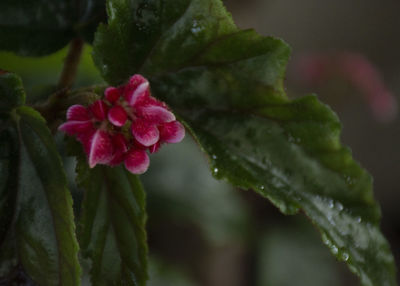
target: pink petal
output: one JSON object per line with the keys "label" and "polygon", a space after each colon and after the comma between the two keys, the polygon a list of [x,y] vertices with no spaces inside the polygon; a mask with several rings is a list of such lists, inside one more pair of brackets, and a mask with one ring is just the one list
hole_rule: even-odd
{"label": "pink petal", "polygon": [[136,120],[136,121],[132,123],[131,130],[133,135],[138,142],[143,145],[147,147],[152,145],[156,143],[159,139],[159,132],[156,126],[152,125],[147,122],[143,120]]}
{"label": "pink petal", "polygon": [[88,155],[89,166],[92,168],[97,164],[107,164],[112,157],[113,152],[113,148],[109,134],[103,130],[99,129],[85,142],[83,142],[86,148],[85,149]]}
{"label": "pink petal", "polygon": [[116,133],[112,138],[112,144],[114,145],[115,149],[120,150],[123,152],[129,151],[127,145],[128,143],[124,135],[120,133]]}
{"label": "pink petal", "polygon": [[145,82],[148,82],[146,78],[139,74],[134,74],[129,80],[128,85],[135,89],[141,84]]}
{"label": "pink petal", "polygon": [[127,141],[124,136],[120,133],[118,133],[111,138],[114,149],[114,153],[112,158],[108,163],[108,165],[113,166],[114,166],[118,165],[124,161],[126,153],[128,150]]}
{"label": "pink petal", "polygon": [[80,133],[84,133],[88,131],[93,128],[93,125],[91,121],[81,121],[71,120],[64,123],[58,127],[58,130],[62,131],[66,133],[71,136],[74,135],[79,135]]}
{"label": "pink petal", "polygon": [[150,162],[149,158],[147,154],[144,150],[136,149],[132,149],[127,155],[124,162],[125,166],[127,170],[134,174],[142,174],[148,169]]}
{"label": "pink petal", "polygon": [[155,153],[161,148],[161,144],[159,140],[157,143],[149,147],[150,154],[151,153]]}
{"label": "pink petal", "polygon": [[150,95],[149,88],[149,83],[146,81],[139,85],[137,88],[133,89],[126,93],[126,99],[131,106],[134,106],[145,99],[147,97]]}
{"label": "pink petal", "polygon": [[104,95],[105,93],[105,98],[111,103],[115,103],[119,98],[121,94],[119,89],[114,87],[109,87],[105,90]]}
{"label": "pink petal", "polygon": [[121,106],[115,106],[111,108],[108,113],[108,120],[115,126],[120,127],[124,125],[127,119],[127,115],[125,109]]}
{"label": "pink petal", "polygon": [[142,105],[142,106],[147,105],[159,106],[164,108],[168,110],[168,109],[167,105],[163,102],[158,100],[155,98],[151,96],[147,96],[149,97],[142,98],[144,99],[139,102],[138,103]]}
{"label": "pink petal", "polygon": [[151,124],[158,124],[166,122],[170,122],[175,121],[176,118],[175,118],[174,114],[165,108],[160,106],[150,105],[146,105],[148,106],[140,106],[142,107],[136,109],[136,112],[135,112],[138,117],[142,118]]}
{"label": "pink petal", "polygon": [[135,138],[133,141],[133,144],[132,144],[135,148],[140,149],[145,149],[149,147],[147,146],[145,146],[137,141]]}
{"label": "pink petal", "polygon": [[89,107],[95,118],[101,121],[105,119],[107,113],[108,107],[105,103],[105,102],[101,100],[97,100]]}
{"label": "pink petal", "polygon": [[82,143],[85,153],[89,156],[91,146],[90,142],[91,143],[92,138],[97,131],[97,129],[92,128],[92,129],[86,132],[77,134],[77,139]]}
{"label": "pink petal", "polygon": [[165,142],[170,143],[177,143],[179,142],[184,138],[185,134],[185,129],[181,123],[177,121],[173,121],[173,122],[166,123],[159,126],[160,135],[160,139]]}
{"label": "pink petal", "polygon": [[148,86],[149,84],[147,80],[142,76],[137,74],[133,76],[132,76],[129,81],[127,85],[125,85],[124,89],[124,93],[126,101],[132,105],[140,98],[142,99],[150,95],[150,94]]}
{"label": "pink petal", "polygon": [[89,114],[87,108],[81,105],[73,105],[69,107],[67,111],[67,120],[86,121],[90,119]]}

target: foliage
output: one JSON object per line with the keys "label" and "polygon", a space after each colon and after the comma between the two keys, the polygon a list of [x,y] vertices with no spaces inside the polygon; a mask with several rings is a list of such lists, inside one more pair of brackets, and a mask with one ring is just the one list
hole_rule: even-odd
{"label": "foliage", "polygon": [[[338,259],[346,262],[352,271],[358,275],[363,285],[395,285],[395,267],[389,246],[379,230],[380,210],[373,197],[371,176],[353,160],[349,149],[340,144],[341,126],[336,114],[312,94],[292,101],[287,97],[283,84],[286,64],[290,54],[289,46],[278,38],[260,36],[254,30],[238,30],[220,0],[107,0],[108,24],[100,24],[94,37],[94,31],[104,15],[104,1],[53,2],[44,0],[8,1],[0,3],[2,23],[0,29],[1,49],[24,55],[45,55],[59,50],[75,37],[81,37],[94,45],[93,59],[104,79],[111,85],[122,85],[134,74],[141,74],[148,78],[153,96],[166,102],[208,156],[211,171],[216,178],[226,180],[234,186],[246,190],[253,190],[269,200],[285,214],[303,212],[318,229],[324,242]],[[148,277],[147,262],[145,194],[139,179],[121,167],[88,166],[81,151],[73,152],[78,159],[77,182],[84,194],[76,238],[71,199],[63,166],[52,135],[47,125],[53,127],[58,119],[58,109],[69,94],[67,87],[49,97],[47,104],[34,106],[45,118],[31,107],[25,105],[25,95],[20,78],[12,73],[0,72],[0,260],[0,283],[11,283],[25,276],[25,285],[32,281],[40,285],[80,285],[82,271],[84,282],[94,285],[145,285]],[[87,94],[89,89],[80,89],[73,94]],[[78,262],[78,239],[81,250]],[[92,93],[102,89],[90,89]]]}

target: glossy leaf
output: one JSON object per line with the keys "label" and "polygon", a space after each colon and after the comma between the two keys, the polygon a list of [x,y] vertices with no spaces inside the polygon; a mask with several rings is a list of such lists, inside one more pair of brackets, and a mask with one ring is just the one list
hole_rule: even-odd
{"label": "glossy leaf", "polygon": [[127,80],[133,73],[141,73],[150,79],[153,94],[166,102],[185,123],[210,158],[211,169],[217,178],[224,179],[241,188],[254,190],[272,201],[284,214],[293,214],[302,210],[320,230],[324,241],[335,256],[349,264],[351,270],[359,275],[363,285],[395,285],[393,257],[386,241],[379,230],[380,211],[372,195],[372,181],[370,175],[353,160],[349,149],[340,144],[340,123],[336,115],[312,95],[290,101],[284,92],[283,83],[285,67],[290,51],[286,44],[278,39],[260,36],[252,30],[241,31],[235,27],[220,1],[212,0],[146,1],[110,0],[108,4],[109,26],[101,26],[95,38],[94,59],[104,77],[112,84],[119,84]]}
{"label": "glossy leaf", "polygon": [[25,56],[39,56],[52,53],[62,48],[72,39],[76,37],[81,37],[91,43],[93,39],[94,32],[99,22],[105,20],[105,12],[104,1],[98,0],[66,1],[68,0],[57,1],[45,0],[4,0],[0,2],[0,50],[5,50],[12,51]]}
{"label": "glossy leaf", "polygon": [[113,168],[102,166],[97,166],[91,170],[88,166],[86,160],[82,159],[78,164],[77,170],[78,174],[78,183],[85,191],[85,196],[82,207],[82,213],[80,223],[79,239],[82,251],[83,264],[88,266],[86,276],[92,285],[144,285],[147,278],[147,249],[145,227],[146,216],[145,209],[145,194],[138,177],[131,174],[122,167]]}
{"label": "glossy leaf", "polygon": [[0,134],[1,154],[0,167],[1,171],[0,208],[1,215],[0,226],[0,280],[11,282],[7,279],[13,277],[13,273],[21,268],[39,285],[80,285],[80,267],[78,261],[78,245],[76,241],[71,199],[62,165],[55,144],[43,118],[35,111],[28,107],[19,107],[12,112]]}

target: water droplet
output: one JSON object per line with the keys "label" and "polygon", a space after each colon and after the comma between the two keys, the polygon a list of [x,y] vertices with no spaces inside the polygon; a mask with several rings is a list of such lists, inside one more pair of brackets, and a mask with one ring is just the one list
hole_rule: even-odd
{"label": "water droplet", "polygon": [[259,189],[264,190],[265,188],[265,186],[264,185],[261,185],[260,184]]}
{"label": "water droplet", "polygon": [[200,26],[198,21],[196,20],[194,20],[193,23],[191,30],[192,33],[196,35],[204,29],[204,28]]}
{"label": "water droplet", "polygon": [[322,235],[323,243],[329,247],[331,247],[332,243],[328,237],[324,232]]}
{"label": "water droplet", "polygon": [[329,200],[328,205],[330,206],[328,207],[332,209],[334,207],[334,203],[333,200]]}
{"label": "water droplet", "polygon": [[217,174],[219,172],[218,168],[214,168],[214,171],[213,169],[214,174]]}
{"label": "water droplet", "polygon": [[342,211],[344,207],[343,206],[341,203],[337,202],[335,205],[336,209],[340,211]]}
{"label": "water droplet", "polygon": [[143,32],[147,32],[149,28],[145,23],[139,23],[139,22],[135,24],[138,30],[139,31]]}
{"label": "water droplet", "polygon": [[336,255],[337,253],[338,255],[338,251],[339,251],[337,247],[334,245],[332,245],[331,248],[332,253]]}
{"label": "water droplet", "polygon": [[212,160],[213,158],[214,160],[218,158],[217,157],[214,153],[212,156]]}
{"label": "water droplet", "polygon": [[349,258],[349,254],[345,252],[343,252],[341,256],[341,257],[343,261],[347,261]]}
{"label": "water droplet", "polygon": [[328,220],[331,225],[335,225],[335,220],[334,222],[333,218],[331,214],[328,214],[327,217]]}
{"label": "water droplet", "polygon": [[361,217],[357,216],[359,217],[356,217],[356,219],[357,223],[361,223],[362,220]]}

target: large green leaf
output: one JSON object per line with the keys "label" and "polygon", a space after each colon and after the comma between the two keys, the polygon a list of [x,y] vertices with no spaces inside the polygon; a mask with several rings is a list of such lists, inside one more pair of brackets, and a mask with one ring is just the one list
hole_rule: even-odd
{"label": "large green leaf", "polygon": [[101,25],[96,35],[94,47],[94,59],[105,79],[114,84],[120,84],[136,72],[149,77],[154,95],[166,101],[182,120],[209,156],[211,168],[216,177],[226,179],[236,186],[246,189],[252,189],[273,202],[283,213],[292,214],[300,210],[306,214],[321,232],[324,241],[338,258],[348,263],[351,270],[359,275],[363,285],[395,285],[393,258],[386,241],[379,230],[380,211],[372,196],[372,179],[353,159],[349,150],[340,144],[340,123],[336,115],[312,95],[296,100],[289,100],[284,92],[283,83],[285,67],[290,51],[286,44],[278,39],[260,36],[252,30],[242,31],[236,28],[220,1],[214,0],[147,1],[109,0],[107,5],[109,18],[108,26]]}
{"label": "large green leaf", "polygon": [[51,134],[43,118],[35,111],[28,107],[19,107],[11,111],[11,117],[4,119],[0,136],[1,153],[0,164],[1,176],[0,205],[0,280],[7,285],[11,285],[15,275],[16,270],[21,268],[39,285],[80,285],[80,268],[78,260],[78,245],[76,241],[71,199],[61,161]]}
{"label": "large green leaf", "polygon": [[89,168],[86,161],[82,159],[78,164],[78,183],[85,191],[85,196],[82,207],[82,213],[80,223],[79,239],[82,251],[83,265],[87,265],[86,279],[90,279],[91,285],[144,285],[148,277],[147,272],[147,250],[145,226],[146,217],[145,208],[145,194],[138,177],[131,174],[122,167],[113,168],[102,166],[98,166],[93,169]]}
{"label": "large green leaf", "polygon": [[92,42],[94,32],[99,22],[105,19],[105,9],[104,1],[98,0],[91,0],[71,1],[63,0],[59,1],[43,0],[2,0],[0,3],[0,50],[6,50],[13,51],[21,55],[38,56],[52,53],[64,47],[69,41],[75,37],[83,37],[87,42]]}

